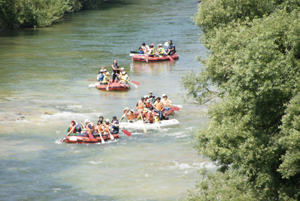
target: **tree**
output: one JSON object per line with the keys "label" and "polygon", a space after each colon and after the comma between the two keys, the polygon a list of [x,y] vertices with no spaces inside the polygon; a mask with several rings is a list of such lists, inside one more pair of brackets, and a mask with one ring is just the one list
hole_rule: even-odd
{"label": "tree", "polygon": [[[288,132],[296,130],[287,123],[293,116],[289,115],[290,111],[290,100],[299,93],[300,65],[300,27],[299,22],[300,8],[296,1],[276,1],[270,6],[263,6],[264,10],[258,9],[258,11],[251,10],[242,16],[231,12],[232,19],[220,19],[215,25],[207,26],[207,20],[213,19],[217,14],[232,10],[230,6],[224,8],[222,0],[213,1],[202,1],[199,8],[196,23],[199,22],[200,27],[204,26],[205,31],[202,40],[209,49],[209,57],[201,60],[205,68],[190,81],[189,75],[183,76],[182,85],[188,89],[188,94],[195,98],[201,103],[212,94],[208,88],[211,84],[218,88],[222,101],[211,108],[208,113],[212,120],[208,127],[200,131],[197,136],[198,145],[196,147],[200,153],[211,158],[227,175],[230,170],[233,174],[237,172],[243,176],[245,184],[251,191],[251,196],[258,200],[300,199],[300,186],[299,161],[296,156],[300,155],[296,144],[292,150],[290,143],[294,142],[297,131],[292,137]],[[248,8],[247,4],[255,2],[260,5],[270,2],[254,1],[240,1],[246,5],[238,5],[242,8]],[[210,4],[216,5],[214,11],[207,9]],[[288,170],[289,165],[294,165],[293,171]],[[205,8],[206,16],[201,12]]]}

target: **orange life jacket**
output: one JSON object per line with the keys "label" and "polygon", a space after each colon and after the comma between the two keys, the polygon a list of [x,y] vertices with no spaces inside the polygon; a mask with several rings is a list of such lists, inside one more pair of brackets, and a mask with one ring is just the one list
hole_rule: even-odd
{"label": "orange life jacket", "polygon": [[173,103],[168,99],[167,100],[163,99],[162,100],[162,103],[165,105],[163,106],[170,107],[172,106],[169,104]]}
{"label": "orange life jacket", "polygon": [[126,116],[128,120],[133,120],[134,119],[134,115],[133,112],[130,111],[126,113]]}
{"label": "orange life jacket", "polygon": [[108,125],[104,124],[104,131],[105,133],[109,133],[110,132],[109,129],[110,125]]}
{"label": "orange life jacket", "polygon": [[[95,128],[93,124],[92,123],[88,123],[86,126],[87,133],[93,133],[95,130]],[[92,127],[92,129],[89,128],[89,125],[93,126]]]}
{"label": "orange life jacket", "polygon": [[99,133],[100,130],[100,133],[104,133],[102,132],[104,131],[102,127],[104,125],[102,124],[98,125],[97,125],[96,129],[97,127],[97,131],[95,132]]}
{"label": "orange life jacket", "polygon": [[141,100],[139,101],[138,102],[138,109],[144,109],[144,104]]}
{"label": "orange life jacket", "polygon": [[155,106],[157,110],[162,111],[163,107],[163,103],[161,102],[156,102]]}
{"label": "orange life jacket", "polygon": [[[72,133],[76,133],[76,126],[74,126],[71,124],[68,126],[70,127],[68,131],[68,133]],[[70,132],[70,131],[71,131],[72,132]]]}

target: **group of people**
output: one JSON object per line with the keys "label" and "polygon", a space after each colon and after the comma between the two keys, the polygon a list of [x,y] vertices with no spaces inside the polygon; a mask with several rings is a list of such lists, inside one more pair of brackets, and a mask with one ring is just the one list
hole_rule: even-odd
{"label": "group of people", "polygon": [[[127,107],[124,110],[124,115],[127,117],[128,121],[132,123],[137,120],[140,119],[147,123],[152,123],[156,121],[165,120],[163,119],[167,120],[169,118],[163,114],[163,111],[170,110],[173,103],[172,102],[168,97],[166,94],[162,94],[162,98],[153,96],[153,94],[150,90],[149,95],[147,95],[143,96],[137,103],[135,107],[131,110]],[[139,116],[135,119],[134,113],[135,111],[139,111]]]}
{"label": "group of people", "polygon": [[98,80],[100,84],[109,84],[110,82],[115,83],[113,82],[118,82],[124,84],[128,84],[128,82],[130,79],[123,67],[121,69],[117,62],[117,60],[114,60],[112,65],[111,66],[113,71],[112,74],[112,80],[109,79],[110,73],[103,67],[102,66],[97,76],[97,82]]}
{"label": "group of people", "polygon": [[80,125],[74,120],[72,120],[68,128],[67,129],[67,134],[71,136],[73,135],[76,136],[85,136],[89,134],[92,134],[96,136],[101,134],[101,136],[109,134],[118,134],[119,132],[119,121],[118,121],[116,116],[113,116],[111,121],[108,119],[104,120],[103,116],[100,116],[96,126],[95,124],[88,119],[85,119],[84,124],[84,126],[80,121]]}
{"label": "group of people", "polygon": [[169,40],[169,42],[167,42],[164,44],[165,48],[160,43],[157,47],[157,50],[155,47],[153,43],[149,46],[144,43],[146,42],[143,42],[141,47],[139,47],[138,55],[139,54],[145,54],[149,56],[149,57],[162,56],[172,55],[176,53],[175,45],[173,44],[172,40]]}

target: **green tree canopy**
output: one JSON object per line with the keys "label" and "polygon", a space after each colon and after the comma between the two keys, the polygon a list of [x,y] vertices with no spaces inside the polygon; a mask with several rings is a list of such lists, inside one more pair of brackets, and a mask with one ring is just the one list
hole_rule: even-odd
{"label": "green tree canopy", "polygon": [[[203,42],[209,50],[209,56],[201,60],[204,67],[198,75],[184,75],[181,84],[188,89],[188,94],[195,98],[201,103],[213,94],[208,88],[213,85],[220,91],[219,95],[223,100],[219,103],[214,105],[208,112],[212,120],[206,129],[201,130],[197,135],[197,148],[200,153],[211,158],[216,164],[221,166],[227,177],[231,174],[238,175],[242,174],[245,182],[244,186],[251,189],[251,196],[256,199],[265,200],[293,199],[300,200],[300,163],[299,156],[300,142],[296,140],[299,135],[298,119],[300,110],[296,106],[300,104],[299,95],[300,63],[300,9],[297,1],[276,1],[248,0],[240,1],[239,7],[234,7],[231,1],[216,0],[208,1],[203,0],[199,6],[198,15],[194,18],[196,23],[204,29]],[[230,14],[227,18],[223,17],[225,12]],[[216,184],[210,183],[211,188]],[[232,181],[237,181],[234,176]],[[233,173],[227,173],[229,169]]]}

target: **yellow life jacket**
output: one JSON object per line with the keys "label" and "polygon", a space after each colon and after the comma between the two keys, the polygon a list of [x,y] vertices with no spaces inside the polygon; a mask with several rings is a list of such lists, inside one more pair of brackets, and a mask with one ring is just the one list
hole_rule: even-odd
{"label": "yellow life jacket", "polygon": [[164,48],[160,47],[159,49],[158,47],[158,51],[160,55],[166,54],[165,53]]}
{"label": "yellow life jacket", "polygon": [[127,83],[128,75],[122,75],[121,77],[121,81],[124,83]]}
{"label": "yellow life jacket", "polygon": [[153,47],[154,48],[150,48],[150,54],[148,55],[154,55],[155,53],[155,48]]}
{"label": "yellow life jacket", "polygon": [[109,79],[110,78],[106,75],[105,75],[102,82],[103,83],[105,84],[108,83]]}

